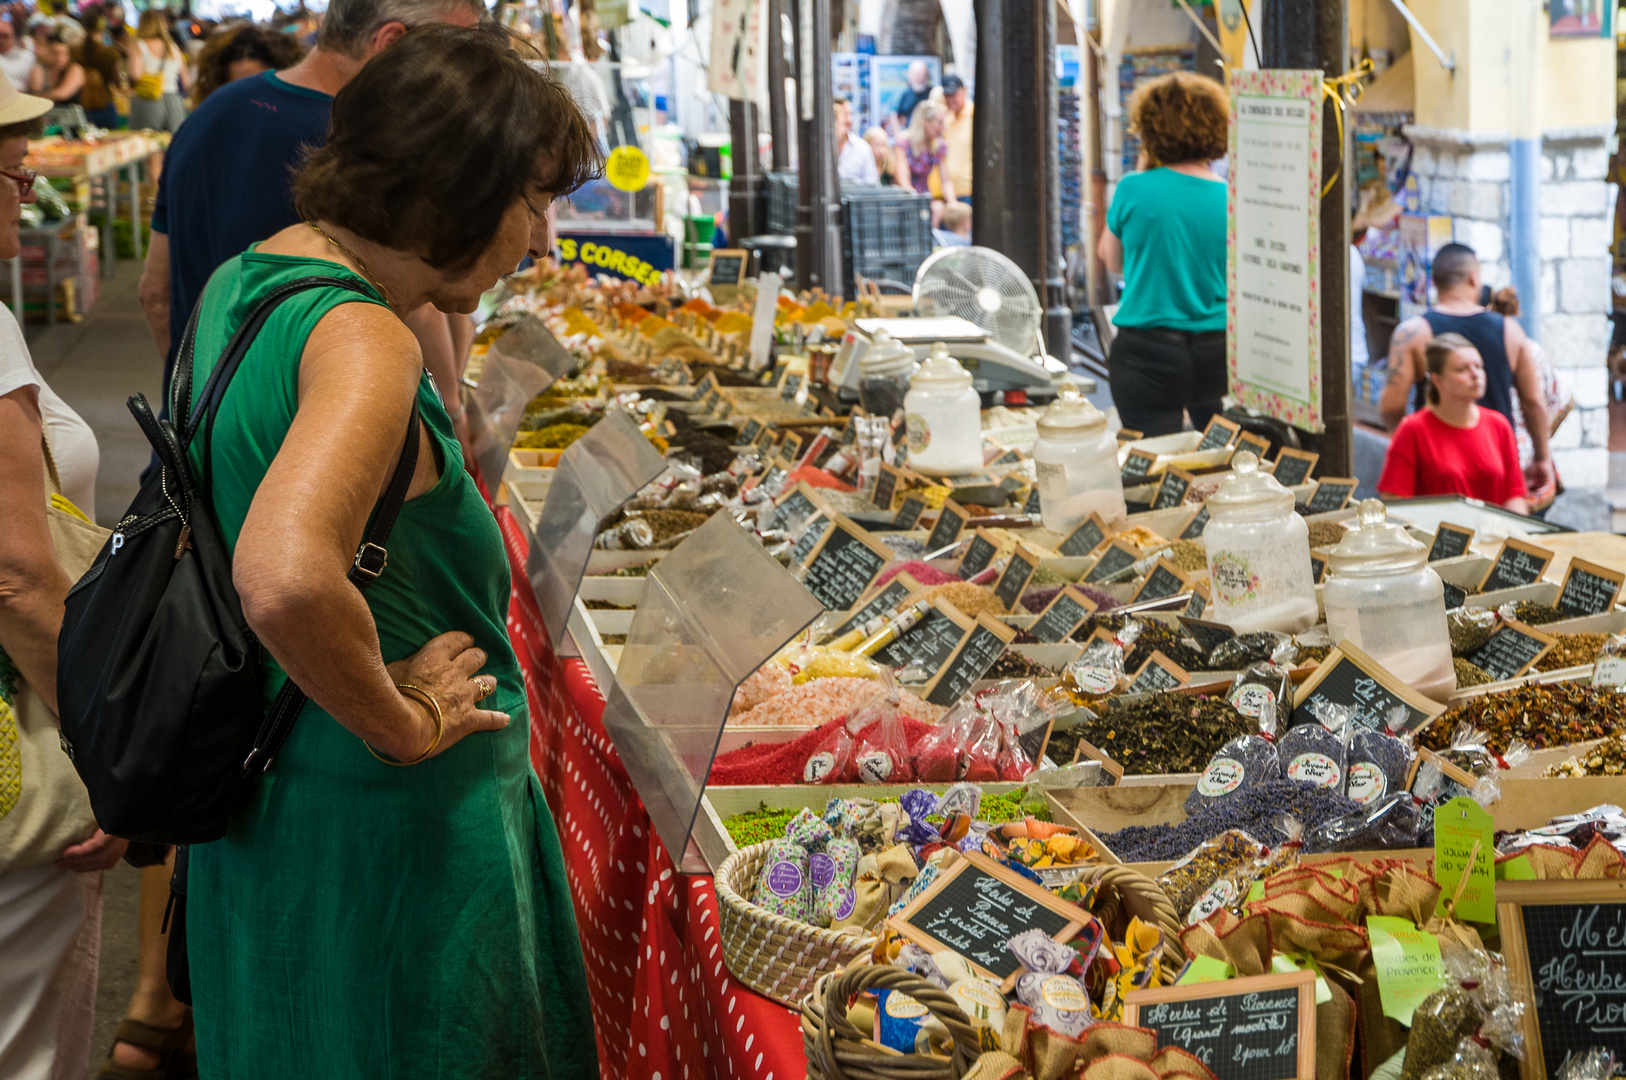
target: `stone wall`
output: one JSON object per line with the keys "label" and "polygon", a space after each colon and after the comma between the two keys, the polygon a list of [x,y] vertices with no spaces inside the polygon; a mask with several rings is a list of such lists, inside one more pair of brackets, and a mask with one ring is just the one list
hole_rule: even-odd
{"label": "stone wall", "polygon": [[[1575,397],[1575,410],[1552,439],[1554,460],[1567,488],[1603,489],[1608,483],[1608,378],[1606,361],[1610,330],[1610,246],[1615,190],[1607,181],[1609,128],[1548,130],[1543,139],[1539,192],[1541,261],[1540,342]],[[1486,283],[1497,289],[1510,283],[1509,158],[1507,135],[1484,135],[1412,126],[1404,130],[1414,147],[1412,163],[1425,212],[1453,216],[1455,239],[1476,249],[1483,263]]]}

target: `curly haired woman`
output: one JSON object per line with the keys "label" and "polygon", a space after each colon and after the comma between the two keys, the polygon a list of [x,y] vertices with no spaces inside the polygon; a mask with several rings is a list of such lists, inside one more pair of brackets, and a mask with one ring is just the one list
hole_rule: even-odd
{"label": "curly haired woman", "polygon": [[1123,426],[1151,436],[1182,431],[1185,412],[1199,431],[1221,407],[1226,387],[1226,311],[1227,191],[1225,181],[1211,170],[1210,163],[1227,153],[1228,98],[1225,90],[1214,80],[1188,73],[1173,73],[1150,81],[1135,92],[1130,105],[1130,122],[1143,144],[1141,170],[1119,180],[1097,251],[1110,271],[1123,274],[1124,285],[1109,362],[1110,386]]}

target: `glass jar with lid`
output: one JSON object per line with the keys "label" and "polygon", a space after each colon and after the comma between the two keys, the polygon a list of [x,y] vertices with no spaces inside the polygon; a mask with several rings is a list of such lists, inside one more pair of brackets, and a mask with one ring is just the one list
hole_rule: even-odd
{"label": "glass jar with lid", "polygon": [[886,330],[877,330],[869,346],[858,361],[860,370],[859,394],[861,407],[867,415],[891,419],[904,405],[904,400],[910,388],[910,381],[918,366],[913,349],[895,340]]}
{"label": "glass jar with lid", "polygon": [[1441,703],[1449,699],[1456,685],[1441,579],[1427,564],[1428,549],[1398,524],[1387,522],[1385,505],[1373,498],[1358,505],[1358,525],[1328,555],[1329,576],[1322,591],[1329,633],[1335,643],[1346,640],[1362,650],[1406,684]]}
{"label": "glass jar with lid", "polygon": [[1057,399],[1037,421],[1038,438],[1031,451],[1036,467],[1042,521],[1045,528],[1064,537],[1096,511],[1109,524],[1126,516],[1116,439],[1107,430],[1107,419],[1070,381],[1059,388]]}
{"label": "glass jar with lid", "polygon": [[932,345],[930,356],[914,373],[904,402],[910,468],[928,476],[948,476],[975,472],[983,466],[980,400],[972,385],[973,377],[948,351],[942,342]]}
{"label": "glass jar with lid", "polygon": [[1256,454],[1239,450],[1232,459],[1232,473],[1208,499],[1210,518],[1203,535],[1209,567],[1212,620],[1228,624],[1240,634],[1263,630],[1297,633],[1315,624],[1318,613],[1306,522],[1294,510],[1294,494],[1260,469]]}

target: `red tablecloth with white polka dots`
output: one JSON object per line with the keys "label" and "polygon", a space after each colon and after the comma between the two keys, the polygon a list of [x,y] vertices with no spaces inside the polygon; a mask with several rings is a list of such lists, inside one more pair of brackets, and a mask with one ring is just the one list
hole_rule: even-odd
{"label": "red tablecloth with white polka dots", "polygon": [[561,838],[585,958],[603,1076],[633,1080],[726,1080],[797,1080],[805,1075],[798,1014],[734,981],[722,959],[718,910],[711,877],[678,873],[658,838],[601,722],[604,698],[582,661],[554,654],[525,576],[526,540],[507,509],[497,507],[515,584],[510,600],[509,633],[524,672],[531,714],[531,754]]}

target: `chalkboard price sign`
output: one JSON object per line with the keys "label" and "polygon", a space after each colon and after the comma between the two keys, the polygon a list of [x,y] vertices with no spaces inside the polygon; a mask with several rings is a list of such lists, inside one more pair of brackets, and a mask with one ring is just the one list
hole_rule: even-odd
{"label": "chalkboard price sign", "polygon": [[1188,584],[1186,576],[1166,559],[1159,559],[1131,599],[1131,603],[1137,603],[1168,598],[1177,595],[1185,590]]}
{"label": "chalkboard price sign", "polygon": [[1327,559],[1323,556],[1313,552],[1311,556],[1312,575],[1313,583],[1317,584],[1321,584],[1324,577],[1327,564]]}
{"label": "chalkboard price sign", "polygon": [[1019,464],[1023,459],[1023,454],[1018,450],[1014,449],[1010,449],[997,457],[992,461],[988,463],[992,466],[1005,466]]}
{"label": "chalkboard price sign", "polygon": [[986,569],[991,563],[998,550],[998,545],[991,536],[979,528],[956,569],[956,575],[963,579],[967,580]]}
{"label": "chalkboard price sign", "polygon": [[1338,644],[1295,693],[1293,723],[1298,724],[1317,720],[1311,703],[1317,699],[1329,705],[1345,706],[1353,710],[1355,720],[1364,727],[1380,731],[1391,725],[1391,711],[1404,706],[1407,716],[1400,729],[1415,730],[1442,713],[1446,707],[1411,689],[1362,651],[1346,641]]}
{"label": "chalkboard price sign", "polygon": [[1039,515],[1042,511],[1039,487],[1035,484],[1028,489],[1023,505],[1023,513],[1029,515]]}
{"label": "chalkboard price sign", "polygon": [[925,547],[929,553],[939,551],[954,543],[960,535],[970,517],[969,512],[951,499],[945,499],[935,525],[931,532]]}
{"label": "chalkboard price sign", "polygon": [[891,510],[897,492],[903,480],[902,472],[895,466],[881,462],[871,500],[882,512]]}
{"label": "chalkboard price sign", "polygon": [[779,447],[779,453],[788,461],[794,464],[800,459],[804,445],[804,440],[801,434],[793,431],[786,433]]}
{"label": "chalkboard price sign", "polygon": [[1618,571],[1580,559],[1572,559],[1566,573],[1555,605],[1567,616],[1576,617],[1603,613],[1613,608],[1620,594],[1626,575]]}
{"label": "chalkboard price sign", "polygon": [[1521,622],[1510,620],[1499,627],[1485,643],[1468,655],[1467,659],[1487,672],[1495,680],[1514,678],[1523,674],[1552,647],[1556,639]]}
{"label": "chalkboard price sign", "polygon": [[1358,484],[1358,480],[1346,478],[1322,478],[1307,503],[1307,508],[1311,514],[1327,513],[1344,509]]}
{"label": "chalkboard price sign", "polygon": [[1511,978],[1533,991],[1534,1009],[1527,1008],[1522,1020],[1526,1050],[1520,1069],[1523,1080],[1551,1080],[1570,1055],[1595,1047],[1612,1049],[1618,1062],[1626,1061],[1626,1023],[1622,1022],[1621,990],[1626,987],[1626,881],[1497,881],[1497,921]]}
{"label": "chalkboard price sign", "polygon": [[1464,589],[1449,582],[1443,582],[1444,596],[1444,604],[1447,611],[1453,610],[1463,607],[1466,602],[1467,594]]}
{"label": "chalkboard price sign", "polygon": [[892,557],[891,551],[853,522],[840,515],[835,515],[832,527],[828,529],[808,557],[802,583],[830,611],[847,611],[863,594]]}
{"label": "chalkboard price sign", "polygon": [[734,446],[747,446],[755,443],[762,432],[763,424],[755,418],[749,420],[745,426],[732,442]]}
{"label": "chalkboard price sign", "polygon": [[1024,968],[1007,947],[1009,939],[1026,930],[1038,929],[1056,941],[1068,941],[1080,928],[1094,921],[1093,916],[1053,895],[1041,885],[1024,878],[976,852],[967,854],[948,870],[938,875],[927,889],[887,923],[902,936],[933,951],[949,947],[965,958],[980,974],[1000,980],[1007,991]]}
{"label": "chalkboard price sign", "polygon": [[1138,550],[1129,546],[1125,542],[1115,540],[1101,553],[1096,564],[1083,578],[1086,583],[1097,584],[1121,574],[1142,557]]}
{"label": "chalkboard price sign", "polygon": [[917,496],[911,495],[906,497],[893,519],[892,527],[900,531],[908,531],[914,529],[926,507],[925,502]]}
{"label": "chalkboard price sign", "polygon": [[1180,531],[1178,539],[1201,539],[1210,518],[1209,509],[1205,502]]}
{"label": "chalkboard price sign", "polygon": [[1126,428],[1122,428],[1115,433],[1115,439],[1120,446],[1133,441],[1138,440],[1144,437],[1144,433],[1140,431]]}
{"label": "chalkboard price sign", "polygon": [[917,662],[930,672],[939,672],[957,650],[975,622],[946,601],[938,600],[915,627],[875,654],[874,659],[887,667],[900,668]]}
{"label": "chalkboard price sign", "polygon": [[756,448],[759,454],[764,455],[770,452],[775,440],[775,431],[770,427],[764,429],[756,440]]}
{"label": "chalkboard price sign", "polygon": [[1318,454],[1284,447],[1278,453],[1272,474],[1278,482],[1287,487],[1299,486],[1307,482],[1319,458]]}
{"label": "chalkboard price sign", "polygon": [[1071,557],[1084,557],[1095,551],[1107,538],[1108,531],[1098,512],[1092,512],[1090,516],[1068,535],[1056,549],[1060,555]]}
{"label": "chalkboard price sign", "polygon": [[813,495],[812,489],[804,483],[799,483],[789,492],[782,495],[776,505],[768,526],[772,530],[793,531],[815,513],[823,508]]}
{"label": "chalkboard price sign", "polygon": [[802,387],[803,377],[800,373],[790,373],[785,376],[781,389],[780,399],[787,402],[792,401],[796,398]]}
{"label": "chalkboard price sign", "polygon": [[736,286],[740,283],[747,257],[747,252],[740,250],[719,249],[711,252],[708,277],[708,284],[713,287],[720,286]]}
{"label": "chalkboard price sign", "polygon": [[952,706],[979,680],[1003,653],[1015,635],[1015,629],[984,613],[962,642],[959,648],[939,672],[922,697],[928,702],[942,707]]}
{"label": "chalkboard price sign", "polygon": [[1528,585],[1540,579],[1555,556],[1553,552],[1510,536],[1504,542],[1481,584],[1480,591],[1485,592]]}
{"label": "chalkboard price sign", "polygon": [[1236,439],[1236,450],[1251,450],[1262,463],[1267,459],[1270,447],[1269,439],[1252,432],[1240,431]]}
{"label": "chalkboard price sign", "polygon": [[1158,1047],[1178,1046],[1197,1056],[1221,1080],[1311,1080],[1315,1075],[1315,974],[1309,970],[1150,990],[1131,991],[1125,998],[1124,1024],[1154,1030]]}
{"label": "chalkboard price sign", "polygon": [[1173,690],[1188,685],[1191,675],[1160,651],[1155,650],[1130,681],[1126,693],[1133,694]]}
{"label": "chalkboard price sign", "polygon": [[1008,560],[1005,568],[994,586],[994,592],[1007,612],[1018,612],[1017,604],[1040,561],[1040,556],[1023,545],[1019,545]]}
{"label": "chalkboard price sign", "polygon": [[1147,483],[1150,471],[1156,461],[1156,455],[1140,448],[1130,448],[1121,469],[1121,480],[1124,488]]}
{"label": "chalkboard price sign", "polygon": [[1191,585],[1192,597],[1183,613],[1188,617],[1195,619],[1200,619],[1204,613],[1210,601],[1209,591],[1206,585],[1199,583]]}
{"label": "chalkboard price sign", "polygon": [[1073,586],[1067,586],[1061,590],[1039,615],[1031,627],[1031,631],[1040,642],[1055,643],[1066,641],[1072,634],[1098,607],[1097,603]]}
{"label": "chalkboard price sign", "polygon": [[793,545],[790,555],[791,565],[801,565],[808,557],[830,524],[820,512],[805,521],[805,525]]}
{"label": "chalkboard price sign", "polygon": [[1427,558],[1431,562],[1457,557],[1468,553],[1469,546],[1475,533],[1473,529],[1443,521],[1437,528],[1432,540]]}
{"label": "chalkboard price sign", "polygon": [[1193,475],[1180,469],[1170,468],[1165,472],[1152,502],[1152,510],[1170,509],[1179,506],[1184,500],[1194,479]]}
{"label": "chalkboard price sign", "polygon": [[1240,425],[1219,415],[1214,415],[1205,430],[1202,438],[1196,448],[1198,452],[1221,449],[1229,446],[1241,430]]}
{"label": "chalkboard price sign", "polygon": [[1236,636],[1235,632],[1229,625],[1204,620],[1192,614],[1179,615],[1179,621],[1204,652],[1208,653]]}
{"label": "chalkboard price sign", "polygon": [[906,572],[901,572],[861,605],[852,615],[832,632],[831,637],[838,637],[862,625],[877,616],[888,615],[898,610],[913,593],[921,589],[919,582]]}

